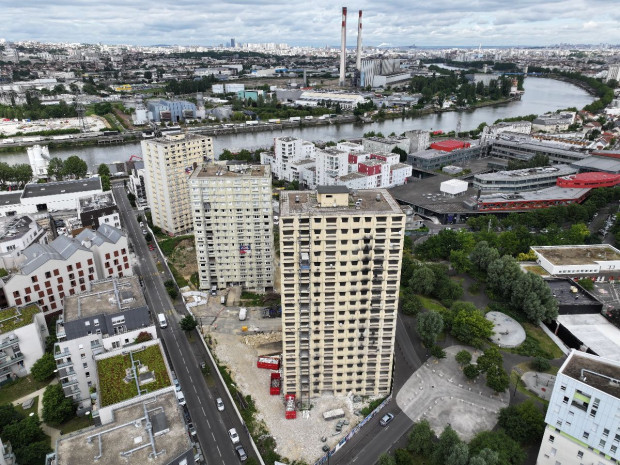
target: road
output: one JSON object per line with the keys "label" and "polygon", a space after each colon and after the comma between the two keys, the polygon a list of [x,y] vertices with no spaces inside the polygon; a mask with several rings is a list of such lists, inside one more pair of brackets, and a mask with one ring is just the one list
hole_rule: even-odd
{"label": "road", "polygon": [[[122,182],[114,182],[112,188],[124,227],[135,253],[139,260],[138,271],[142,278],[144,291],[154,322],[158,313],[165,313],[169,323],[166,329],[157,328],[173,368],[180,383],[207,464],[212,465],[218,464],[227,465],[240,462],[228,436],[228,429],[235,427],[248,456],[254,456],[246,430],[239,420],[228,398],[225,394],[225,387],[221,385],[217,376],[213,375],[214,387],[209,389],[200,368],[198,360],[210,363],[204,348],[197,340],[198,334],[193,332],[193,342],[189,341],[187,335],[179,328],[178,321],[186,312],[181,303],[174,308],[165,289],[161,273],[157,269],[154,259],[155,252],[150,252],[136,218],[137,214],[130,205]],[[215,404],[215,397],[221,397],[225,404],[225,412],[219,412]],[[216,367],[211,366],[211,372],[215,373]]]}

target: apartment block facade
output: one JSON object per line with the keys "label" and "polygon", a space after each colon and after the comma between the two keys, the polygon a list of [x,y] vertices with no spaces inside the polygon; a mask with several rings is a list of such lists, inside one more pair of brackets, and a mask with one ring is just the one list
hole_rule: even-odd
{"label": "apartment block facade", "polygon": [[617,464],[620,460],[618,449],[620,445],[620,363],[582,352],[573,349],[557,374],[545,420],[546,426],[536,465],[606,465]]}
{"label": "apartment block facade", "polygon": [[282,192],[280,202],[280,238],[283,350],[283,386],[286,394],[295,394],[304,403],[312,397],[324,394],[343,395],[351,391],[360,395],[384,395],[390,392],[403,240],[405,228],[405,214],[385,189],[357,191],[353,196],[345,186],[323,186],[314,191]]}
{"label": "apartment block facade", "polygon": [[273,287],[273,216],[271,182],[271,171],[269,165],[241,165],[216,163],[204,165],[195,170],[189,179],[189,190],[195,235],[200,289],[223,288],[240,284],[245,289],[263,292]]}
{"label": "apartment block facade", "polygon": [[153,224],[169,235],[176,235],[186,233],[192,230],[192,217],[189,198],[187,180],[195,168],[203,163],[213,161],[214,156],[212,138],[203,136],[179,134],[180,135],[168,135],[161,138],[145,140],[141,142],[145,173],[146,196],[151,212]]}
{"label": "apartment block facade", "polygon": [[274,152],[261,152],[261,164],[270,164],[272,175],[278,179],[291,182],[295,180],[302,181],[299,177],[299,171],[293,168],[296,163],[302,160],[314,160],[316,147],[313,143],[294,137],[280,137],[274,139]]}

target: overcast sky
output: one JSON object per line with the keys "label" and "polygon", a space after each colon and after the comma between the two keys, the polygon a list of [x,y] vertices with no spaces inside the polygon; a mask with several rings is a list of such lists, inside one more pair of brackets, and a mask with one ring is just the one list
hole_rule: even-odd
{"label": "overcast sky", "polygon": [[45,42],[69,42],[148,45],[155,44],[212,45],[229,42],[232,36],[239,43],[271,42],[313,46],[338,45],[340,41],[340,6],[348,6],[348,44],[353,46],[356,40],[357,11],[362,8],[364,19],[363,42],[368,45],[405,45],[430,46],[453,45],[547,45],[561,43],[620,44],[620,7],[617,0],[441,0],[422,1],[402,0],[360,0],[343,4],[327,0],[305,2],[286,0],[237,0],[229,1],[167,0],[32,0],[26,1],[0,0],[0,37],[9,40],[35,40]]}

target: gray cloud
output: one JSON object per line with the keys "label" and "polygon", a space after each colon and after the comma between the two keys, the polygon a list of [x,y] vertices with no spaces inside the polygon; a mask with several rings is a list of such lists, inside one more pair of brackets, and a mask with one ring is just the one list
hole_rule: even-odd
{"label": "gray cloud", "polygon": [[[340,7],[327,0],[316,0],[311,3],[282,0],[235,0],[219,2],[201,2],[197,0],[176,0],[170,3],[159,0],[106,0],[60,0],[20,2],[0,1],[3,23],[0,36],[10,40],[36,40],[48,42],[127,43],[144,45],[166,43],[170,44],[205,45],[224,43],[234,36],[238,42],[273,42],[294,45],[335,45],[339,43]],[[507,1],[503,0],[437,0],[420,5],[407,0],[360,0],[349,4],[348,42],[354,43],[358,8],[364,10],[364,44],[375,45],[380,43],[430,45],[541,45],[564,42],[620,43],[620,30],[612,21],[620,16],[609,0],[520,0]]]}

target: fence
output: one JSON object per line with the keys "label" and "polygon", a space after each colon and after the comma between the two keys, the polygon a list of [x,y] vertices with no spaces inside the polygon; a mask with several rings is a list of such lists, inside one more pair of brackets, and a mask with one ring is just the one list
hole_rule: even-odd
{"label": "fence", "polygon": [[328,463],[330,457],[334,456],[334,454],[350,440],[353,436],[359,432],[361,428],[373,418],[390,402],[392,398],[392,394],[390,394],[384,401],[367,416],[357,425],[342,439],[339,442],[333,449],[326,453],[326,455],[317,461],[314,465],[320,465]]}

